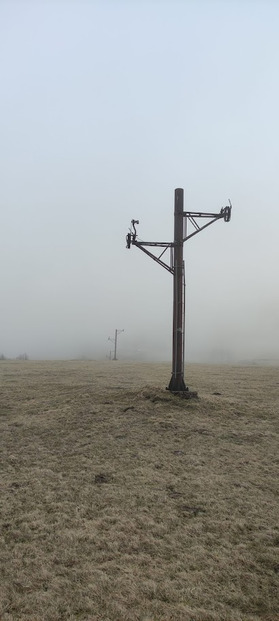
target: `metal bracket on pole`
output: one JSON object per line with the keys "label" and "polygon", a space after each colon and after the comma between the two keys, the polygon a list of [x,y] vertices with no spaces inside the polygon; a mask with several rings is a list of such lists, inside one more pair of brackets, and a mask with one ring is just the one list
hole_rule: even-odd
{"label": "metal bracket on pole", "polygon": [[[232,206],[230,200],[228,206],[221,208],[219,213],[192,212],[183,210],[184,196],[184,190],[180,188],[175,190],[174,213],[174,242],[150,242],[138,241],[135,224],[139,224],[139,220],[132,220],[130,229],[126,237],[126,246],[129,250],[132,245],[136,246],[165,269],[173,275],[173,334],[172,357],[172,373],[170,382],[168,388],[171,392],[187,398],[197,396],[197,392],[190,392],[184,381],[185,330],[185,272],[183,256],[183,244],[195,235],[203,230],[218,220],[222,219],[226,222],[230,222]],[[173,258],[173,264],[169,265],[160,259],[169,247]],[[158,257],[145,248],[147,247],[158,247],[165,248]],[[204,218],[211,220],[202,226],[198,225],[197,219]],[[187,235],[187,224],[188,220],[195,230],[191,233]]]}

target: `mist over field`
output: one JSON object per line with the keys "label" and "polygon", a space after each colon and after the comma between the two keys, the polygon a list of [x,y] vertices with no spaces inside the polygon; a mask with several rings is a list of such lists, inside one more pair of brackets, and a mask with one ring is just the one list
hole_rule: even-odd
{"label": "mist over field", "polygon": [[148,241],[173,241],[173,192],[177,186],[185,189],[185,210],[219,212],[231,199],[233,206],[231,223],[218,222],[185,244],[186,280],[186,361],[203,362],[275,361],[279,360],[278,227],[279,223],[278,132],[279,87],[278,82],[279,41],[278,36],[279,4],[270,0],[217,2],[213,1],[115,2],[62,2],[2,0],[0,8],[0,73],[2,88],[0,125],[1,205],[1,259],[0,354],[13,358],[26,351],[31,359],[83,358],[104,359],[111,356],[115,329],[124,329],[118,340],[118,357],[123,360],[156,361],[171,360],[172,324],[172,276],[136,248],[125,249],[125,238],[132,218],[139,219],[138,238]]}

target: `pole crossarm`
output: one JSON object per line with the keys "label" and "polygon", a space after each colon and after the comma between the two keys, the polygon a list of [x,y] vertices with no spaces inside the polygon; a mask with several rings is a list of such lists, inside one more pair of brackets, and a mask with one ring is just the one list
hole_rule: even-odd
{"label": "pole crossarm", "polygon": [[183,237],[183,242],[185,242],[203,230],[211,225],[222,217],[223,216],[218,215],[218,217],[216,217],[201,227],[198,225],[192,217],[189,217],[189,220],[196,230],[188,235],[184,238]]}
{"label": "pole crossarm", "polygon": [[[139,245],[147,246],[160,247],[168,248],[169,247],[173,247],[175,243],[171,242],[155,242],[137,241],[136,244]],[[134,243],[133,241],[132,243]]]}
{"label": "pole crossarm", "polygon": [[[232,206],[229,200],[229,206],[222,208],[219,213],[199,212],[183,211],[183,218],[189,219],[190,222],[195,229],[196,230],[183,238],[183,243],[187,241],[194,236],[220,219],[224,219],[225,222],[229,222],[231,218],[231,212]],[[196,218],[211,218],[210,222],[208,222],[202,226],[201,226],[196,222]]]}
{"label": "pole crossarm", "polygon": [[185,217],[189,217],[196,218],[194,217],[203,218],[215,218],[213,219],[223,218],[224,216],[221,212],[217,213],[201,212],[195,212],[187,211],[183,211],[183,216]]}
{"label": "pole crossarm", "polygon": [[[143,242],[138,242],[137,240],[133,240],[132,239],[131,244],[136,246],[156,262],[172,274],[174,273],[174,268],[169,266],[168,264],[161,260],[161,258],[160,258],[165,251],[168,247],[173,247],[173,243],[169,243]],[[158,257],[146,249],[144,246],[153,246],[164,247],[165,249],[162,254]]]}

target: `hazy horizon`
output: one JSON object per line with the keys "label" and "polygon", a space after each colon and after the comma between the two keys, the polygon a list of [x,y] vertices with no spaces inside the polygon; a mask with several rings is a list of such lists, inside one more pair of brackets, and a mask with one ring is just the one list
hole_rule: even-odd
{"label": "hazy horizon", "polygon": [[105,360],[110,354],[115,329],[124,329],[118,340],[119,359],[158,361],[171,359],[172,327],[172,276],[134,247],[127,251],[124,241],[132,218],[139,219],[138,234],[145,241],[172,241],[174,188],[185,188],[185,210],[218,212],[231,199],[233,206],[231,223],[220,221],[185,244],[186,280],[186,362],[235,362],[243,360],[279,359],[279,295],[276,277],[279,263],[278,227],[279,223],[278,132],[279,85],[278,76],[279,44],[278,33],[279,5],[276,1],[250,0],[144,1],[32,1],[2,0],[0,7],[0,65],[2,89],[0,127],[2,241],[0,251],[2,267],[0,353],[11,359],[25,352],[32,359],[92,357]]}

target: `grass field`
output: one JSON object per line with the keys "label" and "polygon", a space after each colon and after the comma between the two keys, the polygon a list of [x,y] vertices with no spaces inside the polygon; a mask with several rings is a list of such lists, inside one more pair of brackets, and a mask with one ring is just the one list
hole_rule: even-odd
{"label": "grass field", "polygon": [[164,390],[170,379],[170,364],[132,364],[117,362],[58,362],[4,361],[0,363],[1,385],[0,423],[1,445],[0,620],[53,621],[63,620],[116,621],[279,621],[279,532],[277,484],[278,462],[279,367],[191,366],[187,368],[187,384],[199,393],[199,400],[181,400]]}

